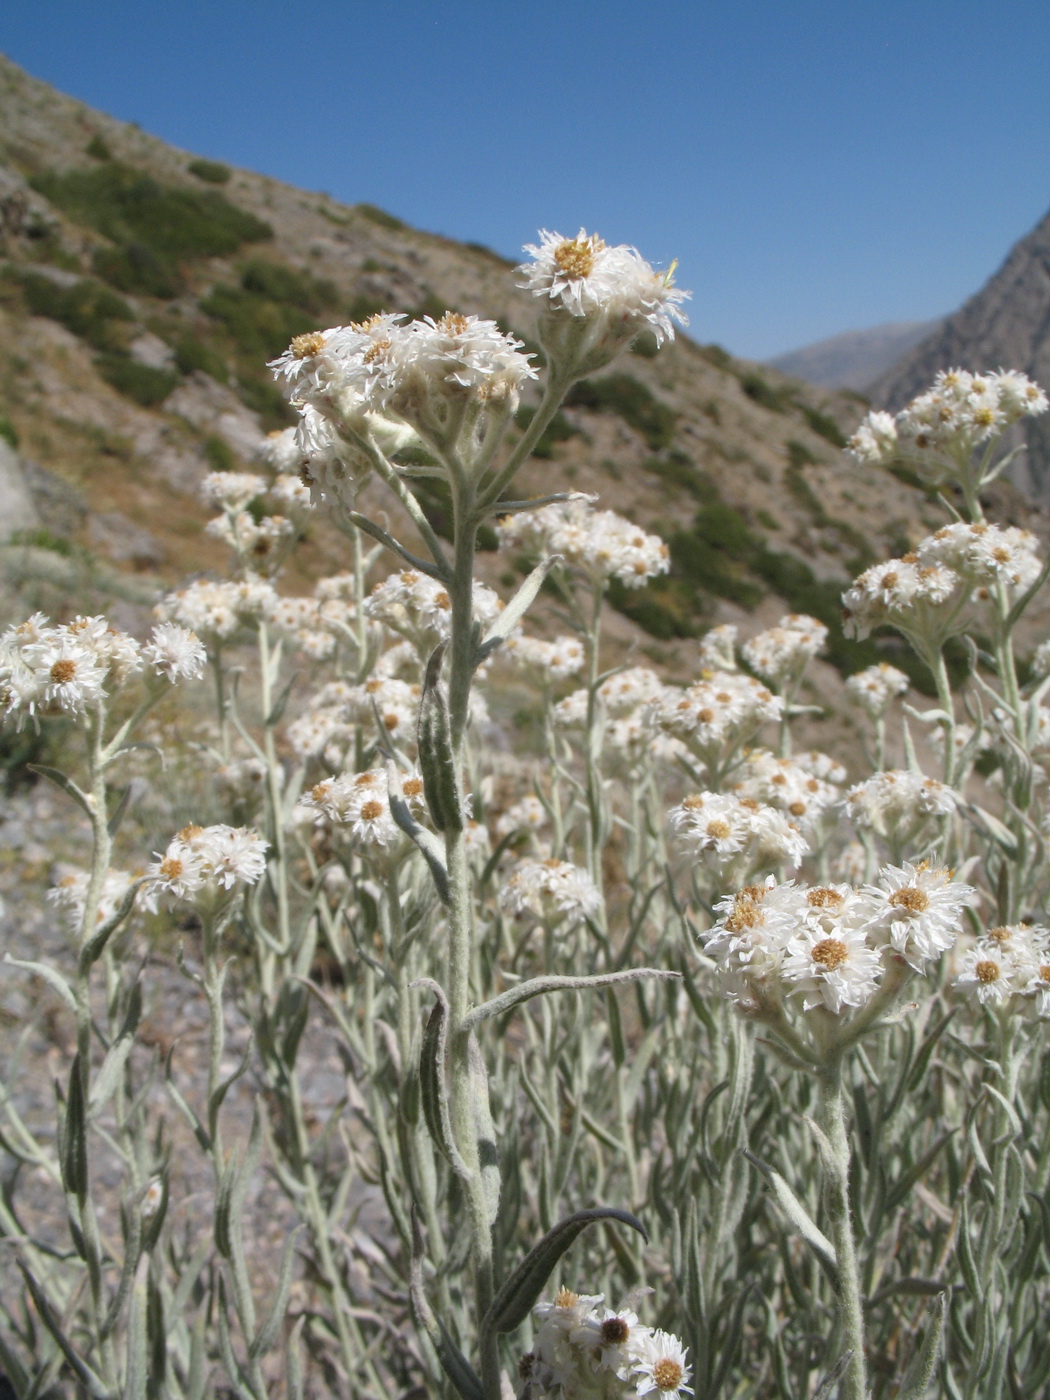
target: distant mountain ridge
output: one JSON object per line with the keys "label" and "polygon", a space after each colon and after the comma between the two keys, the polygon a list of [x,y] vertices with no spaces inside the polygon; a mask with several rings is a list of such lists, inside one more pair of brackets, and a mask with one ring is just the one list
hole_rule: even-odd
{"label": "distant mountain ridge", "polygon": [[[249,468],[265,432],[292,421],[265,365],[304,330],[363,320],[381,309],[439,316],[448,308],[495,318],[536,351],[536,306],[505,259],[482,247],[423,232],[366,203],[351,205],[186,152],[58,92],[0,56],[0,435],[15,447],[16,466],[0,480],[0,573],[48,579],[77,573],[80,609],[96,585],[134,603],[187,576],[223,569],[226,549],[206,533],[198,486],[209,469]],[[683,335],[658,353],[644,339],[608,372],[575,385],[520,477],[522,495],[540,495],[572,485],[668,541],[672,573],[641,590],[613,594],[608,629],[617,658],[639,652],[680,677],[696,671],[696,638],[713,622],[738,622],[748,634],[790,612],[810,613],[828,624],[831,666],[821,668],[820,702],[836,695],[837,677],[883,657],[908,664],[895,639],[852,643],[840,632],[841,591],[873,559],[903,552],[941,522],[925,493],[889,474],[861,469],[840,449],[863,413],[854,395],[812,386]],[[306,593],[318,577],[345,567],[345,540],[319,512],[281,587]],[[448,530],[448,502],[437,485],[421,478],[413,487],[435,530]],[[478,571],[505,590],[521,564],[495,553],[490,530]],[[391,501],[366,485],[362,509],[388,513]],[[1009,507],[1023,524],[1032,513],[1018,496]],[[8,489],[18,469],[31,498]],[[534,408],[523,404],[518,430]]]}
{"label": "distant mountain ridge", "polygon": [[939,319],[914,322],[888,322],[866,329],[847,331],[785,353],[767,361],[770,366],[785,374],[826,388],[862,391],[888,370],[908,351],[935,332],[942,325]]}
{"label": "distant mountain ridge", "polygon": [[[876,405],[896,410],[930,384],[936,372],[958,365],[971,370],[1009,368],[1021,370],[1050,389],[1050,212],[1014,246],[1000,268],[973,297],[869,385],[866,392]],[[1013,472],[1013,480],[1042,505],[1050,501],[1050,414],[1026,421],[1025,449]]]}

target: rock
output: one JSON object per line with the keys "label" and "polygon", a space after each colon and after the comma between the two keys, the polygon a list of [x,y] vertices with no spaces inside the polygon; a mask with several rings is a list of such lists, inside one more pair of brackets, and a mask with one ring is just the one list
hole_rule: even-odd
{"label": "rock", "polygon": [[168,370],[174,366],[175,359],[173,350],[162,340],[150,332],[143,332],[130,343],[129,352],[132,359],[138,363],[153,369]]}
{"label": "rock", "polygon": [[217,434],[239,455],[250,461],[265,438],[259,424],[257,415],[246,408],[231,391],[201,371],[195,371],[184,384],[177,388],[165,401],[164,409],[181,417],[199,432]]}
{"label": "rock", "polygon": [[41,525],[56,535],[71,535],[79,529],[87,513],[87,505],[81,494],[72,486],[56,474],[43,468],[31,460],[22,459],[22,467],[25,481]]}
{"label": "rock", "polygon": [[9,541],[16,532],[38,528],[41,522],[21,461],[16,452],[4,439],[0,439],[0,541]]}
{"label": "rock", "polygon": [[130,564],[139,569],[147,569],[156,567],[163,563],[167,552],[149,531],[133,522],[119,512],[93,514],[88,521],[88,537],[91,544],[102,551],[115,563]]}

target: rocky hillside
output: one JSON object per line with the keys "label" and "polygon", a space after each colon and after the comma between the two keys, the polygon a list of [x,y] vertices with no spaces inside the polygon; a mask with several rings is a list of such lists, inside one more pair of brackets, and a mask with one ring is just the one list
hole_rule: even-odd
{"label": "rocky hillside", "polygon": [[[875,403],[896,410],[928,385],[937,371],[958,365],[976,369],[1019,368],[1045,386],[1050,384],[1050,213],[1012,249],[1001,268],[960,310],[945,320],[931,335],[905,354],[867,390]],[[1038,502],[1050,505],[1050,425],[1044,417],[1026,421],[1026,449],[1013,476],[1016,482]]]}
{"label": "rocky hillside", "polygon": [[[392,308],[439,314],[449,307],[494,316],[529,343],[535,310],[506,261],[488,249],[421,232],[369,205],[348,205],[188,154],[68,98],[0,58],[0,433],[16,451],[0,478],[21,477],[0,506],[6,570],[36,591],[66,584],[79,604],[102,594],[146,600],[162,585],[221,565],[220,547],[203,534],[197,486],[206,471],[249,463],[262,434],[291,420],[264,366],[296,333]],[[691,668],[697,636],[714,621],[737,620],[752,632],[790,607],[836,622],[842,581],[883,552],[900,552],[939,520],[920,489],[851,465],[839,449],[863,410],[855,396],[822,391],[685,337],[658,355],[643,342],[609,372],[577,386],[526,472],[525,489],[537,492],[570,483],[664,534],[673,550],[673,574],[645,591],[618,598],[617,635],[680,673]],[[342,538],[319,521],[285,586],[292,591],[341,565]],[[874,658],[874,645],[847,644],[836,631],[831,660],[847,671]],[[509,587],[510,562],[489,554],[483,567]],[[440,526],[442,501],[433,493],[423,502]],[[693,305],[694,327],[703,335],[703,305]]]}
{"label": "rocky hillside", "polygon": [[780,372],[826,388],[842,388],[863,391],[916,345],[925,340],[939,328],[940,321],[892,322],[865,329],[845,332],[777,356],[767,363]]}

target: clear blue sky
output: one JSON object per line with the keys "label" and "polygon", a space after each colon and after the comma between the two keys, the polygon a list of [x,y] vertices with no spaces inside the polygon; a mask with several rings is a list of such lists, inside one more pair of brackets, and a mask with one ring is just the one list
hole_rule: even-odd
{"label": "clear blue sky", "polygon": [[41,79],[183,147],[347,200],[372,202],[425,229],[485,243],[513,257],[540,225],[572,233],[583,224],[612,240],[634,242],[651,261],[680,260],[679,282],[694,290],[691,333],[745,355],[763,358],[840,330],[938,315],[959,306],[1050,207],[1050,8],[1041,0],[664,0],[529,0],[330,0],[323,4],[236,0],[9,0],[0,13],[0,49]]}

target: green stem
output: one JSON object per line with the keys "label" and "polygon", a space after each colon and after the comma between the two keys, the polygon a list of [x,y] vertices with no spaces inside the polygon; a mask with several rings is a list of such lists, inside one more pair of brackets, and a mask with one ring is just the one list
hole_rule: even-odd
{"label": "green stem", "polygon": [[840,1356],[850,1355],[842,1378],[841,1400],[866,1400],[863,1308],[858,1261],[849,1200],[850,1149],[847,1133],[841,1059],[837,1058],[818,1072],[819,1122],[830,1148],[825,1166],[826,1172],[824,1202],[837,1260],[836,1304],[840,1336]]}

